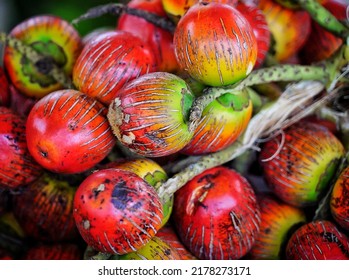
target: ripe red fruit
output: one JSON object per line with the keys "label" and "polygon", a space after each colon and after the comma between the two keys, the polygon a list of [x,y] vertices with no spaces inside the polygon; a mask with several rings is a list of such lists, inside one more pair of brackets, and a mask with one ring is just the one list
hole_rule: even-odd
{"label": "ripe red fruit", "polygon": [[54,178],[52,175],[45,174],[38,179],[20,190],[18,194],[14,195],[13,202],[14,203],[13,212],[16,218],[26,234],[28,236],[36,240],[52,242],[72,240],[76,238],[78,234],[73,217],[73,200],[76,187],[70,186],[67,181]]}
{"label": "ripe red fruit", "polygon": [[193,78],[207,85],[214,86],[228,85],[236,82],[247,76],[252,70],[255,64],[257,57],[257,43],[251,25],[243,15],[236,9],[230,5],[212,2],[208,3],[204,2],[200,2],[192,6],[183,16],[178,23],[174,35],[174,43],[176,56],[181,68],[188,72]]}
{"label": "ripe red fruit", "polygon": [[0,163],[1,161],[0,170],[0,187],[8,188],[12,189],[29,184],[40,176],[43,170],[41,166],[35,161],[29,152],[26,139],[26,127],[25,120],[10,109],[5,107],[0,106]]}
{"label": "ripe red fruit", "polygon": [[287,244],[286,251],[286,258],[289,260],[349,260],[349,238],[338,230],[338,228],[332,222],[324,220],[318,220],[305,224],[294,232]]}
{"label": "ripe red fruit", "polygon": [[88,245],[98,251],[113,254],[124,254],[136,251],[145,245],[154,236],[161,226],[163,216],[162,205],[158,196],[153,187],[151,186],[138,176],[131,172],[125,170],[112,168],[100,170],[90,175],[81,183],[76,192],[74,200],[74,217],[78,228],[82,237]]}
{"label": "ripe red fruit", "polygon": [[38,101],[34,106],[28,116],[26,129],[28,148],[32,156],[44,167],[52,172],[61,173],[79,173],[87,170],[93,167],[107,156],[112,149],[116,141],[110,127],[106,116],[107,110],[103,105],[94,99],[82,93],[75,90],[60,90],[51,93]]}
{"label": "ripe red fruit", "polygon": [[[15,37],[24,43],[29,45],[38,52],[53,59],[57,66],[61,68],[66,75],[70,77],[74,65],[82,47],[81,38],[77,31],[71,24],[59,17],[51,15],[40,15],[29,18],[20,23],[11,31],[9,35]],[[44,73],[45,71],[40,72],[34,64],[25,56],[10,46],[6,46],[4,56],[4,65],[14,86],[27,96],[36,98],[40,98],[51,92],[62,88],[62,85],[60,84],[51,77]]]}
{"label": "ripe red fruit", "polygon": [[73,82],[77,89],[89,96],[95,98],[104,104],[109,105],[112,100],[117,97],[120,90],[126,83],[144,74],[157,70],[154,54],[150,47],[138,37],[126,31],[118,31],[116,32],[107,32],[98,36],[85,45],[74,66],[73,73]]}
{"label": "ripe red fruit", "polygon": [[[158,71],[169,72],[174,72],[179,68],[174,51],[173,40],[173,35],[172,33],[154,25],[139,17],[128,14],[122,14],[119,18],[117,26],[117,30],[127,31],[137,36],[146,42],[152,49],[156,59],[156,63],[158,67]],[[161,0],[150,0],[146,1],[142,0],[132,0],[128,2],[127,6],[131,8],[135,8],[149,12],[150,12],[164,18],[168,18],[162,6]]]}
{"label": "ripe red fruit", "polygon": [[124,88],[119,91],[118,95],[109,106],[108,118],[114,133],[122,144],[134,152],[147,157],[160,157],[176,153],[186,145],[190,140],[193,134],[189,129],[188,121],[189,113],[194,97],[184,80],[173,74],[165,72],[153,72],[142,76],[128,83]]}
{"label": "ripe red fruit", "polygon": [[284,134],[276,137],[266,142],[261,151],[260,158],[264,176],[271,190],[281,199],[285,202],[298,207],[304,207],[316,204],[322,196],[335,172],[339,162],[344,154],[344,147],[337,137],[332,134],[327,128],[307,121],[300,121],[284,130]]}
{"label": "ripe red fruit", "polygon": [[260,211],[254,191],[248,181],[238,173],[236,171],[220,166],[208,170],[195,177],[175,193],[175,198],[173,212],[173,222],[180,239],[190,252],[199,259],[239,259],[245,255],[251,248],[259,231],[260,219]]}
{"label": "ripe red fruit", "polygon": [[330,202],[330,209],[333,217],[336,222],[344,229],[349,231],[349,166],[343,170],[336,181],[331,193]]}
{"label": "ripe red fruit", "polygon": [[4,71],[2,67],[0,67],[0,106],[9,106],[11,97],[10,99],[9,83],[6,76]]}

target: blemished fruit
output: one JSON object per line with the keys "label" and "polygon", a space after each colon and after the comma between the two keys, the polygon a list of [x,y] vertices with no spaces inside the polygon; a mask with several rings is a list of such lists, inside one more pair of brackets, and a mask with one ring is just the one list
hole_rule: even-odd
{"label": "blemished fruit", "polygon": [[89,96],[95,98],[105,105],[108,106],[112,100],[118,96],[120,91],[125,84],[142,75],[157,70],[156,61],[152,50],[149,45],[136,36],[129,32],[123,31],[117,31],[113,32],[109,31],[96,37],[96,38],[85,45],[74,66],[73,71],[73,82],[77,89]]}
{"label": "blemished fruit", "polygon": [[74,200],[74,218],[79,231],[82,237],[89,246],[98,251],[111,254],[121,255],[137,251],[155,236],[156,232],[160,229],[163,217],[162,204],[154,188],[134,173],[120,169],[112,168],[110,169],[103,169],[95,172],[90,175],[81,183],[76,192]]}
{"label": "blemished fruit", "polygon": [[345,230],[349,231],[349,167],[345,167],[337,179],[331,192],[330,203],[330,210],[333,217],[337,224]]}
{"label": "blemished fruit", "polygon": [[251,248],[259,231],[260,221],[260,209],[253,189],[249,183],[245,178],[235,171],[226,167],[219,166],[205,171],[195,177],[175,193],[175,198],[173,212],[173,222],[180,239],[192,254],[199,259],[209,259],[232,260],[242,258]]}
{"label": "blemished fruit", "polygon": [[28,116],[26,128],[28,148],[30,153],[39,164],[48,170],[57,173],[71,174],[83,172],[93,167],[107,156],[117,141],[112,132],[107,119],[107,109],[98,101],[78,91],[70,89],[53,92],[39,100],[33,107]]}
{"label": "blemished fruit", "polygon": [[138,78],[131,81],[120,90],[116,99],[110,104],[107,117],[114,133],[120,142],[131,151],[146,157],[160,157],[170,155],[175,153],[182,149],[190,140],[193,134],[189,129],[188,121],[189,119],[189,113],[194,97],[190,89],[183,79],[173,74],[165,72],[155,72],[143,75]]}
{"label": "blemished fruit", "polygon": [[338,229],[334,223],[326,220],[318,220],[306,224],[296,230],[291,237],[287,244],[286,251],[286,259],[291,260],[349,260],[349,238]]}
{"label": "blemished fruit", "polygon": [[0,170],[0,187],[4,188],[13,189],[26,185],[35,180],[40,176],[43,170],[42,166],[37,163],[31,155],[28,149],[25,119],[17,114],[12,110],[6,107],[0,106],[0,163],[1,161]]}
{"label": "blemished fruit", "polygon": [[195,79],[209,86],[220,86],[232,84],[246,77],[253,70],[257,57],[257,42],[251,26],[245,17],[236,9],[232,6],[213,2],[207,3],[203,1],[192,6],[183,16],[178,23],[174,35],[174,43],[176,56],[180,67],[186,71]]}
{"label": "blemished fruit", "polygon": [[327,128],[308,121],[300,121],[284,130],[283,134],[273,138],[265,143],[260,154],[260,161],[263,171],[263,175],[270,189],[281,199],[287,203],[297,207],[306,207],[316,204],[324,194],[329,187],[329,183],[335,172],[340,160],[344,155],[344,147],[337,137],[330,132]]}
{"label": "blemished fruit", "polygon": [[[70,77],[77,58],[81,51],[82,43],[79,33],[69,22],[57,16],[51,15],[37,15],[23,21],[12,29],[9,35],[15,37],[24,43],[29,45],[42,55],[46,55],[48,60],[53,60],[56,65],[63,70],[66,75]],[[10,79],[14,86],[27,96],[37,98],[41,98],[51,92],[57,90],[62,89],[63,85],[54,80],[51,76],[47,75],[47,70],[43,61],[41,66],[35,65],[24,55],[17,50],[9,46],[6,46],[4,56],[4,66],[9,75]]]}

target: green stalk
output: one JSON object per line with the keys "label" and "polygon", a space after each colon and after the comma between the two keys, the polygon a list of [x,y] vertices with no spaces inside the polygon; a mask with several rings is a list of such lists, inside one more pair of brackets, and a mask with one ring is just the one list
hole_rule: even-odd
{"label": "green stalk", "polygon": [[346,41],[349,36],[349,28],[343,24],[332,14],[323,6],[316,0],[297,0],[302,9],[308,12],[314,21],[315,21],[324,28],[332,33],[337,36],[340,37]]}
{"label": "green stalk", "polygon": [[222,87],[212,87],[204,89],[204,94],[195,100],[191,109],[189,120],[191,129],[195,129],[205,107],[214,100],[228,92],[237,91],[241,90],[246,87],[250,87],[260,84],[264,84],[274,82],[286,82],[309,81],[318,81],[325,85],[328,89],[331,85],[331,82],[335,80],[340,74],[342,68],[348,65],[349,59],[349,47],[344,43],[341,48],[330,58],[319,63],[309,66],[289,64],[282,64],[259,69],[253,71],[244,79],[235,84]]}
{"label": "green stalk", "polygon": [[12,37],[3,32],[0,32],[0,42],[14,49],[24,56],[28,58],[31,62],[36,67],[39,72],[45,75],[52,77],[56,82],[60,84],[66,88],[72,88],[72,83],[70,79],[61,68],[58,67],[50,57],[44,56],[42,55],[30,46],[26,44],[14,37]]}

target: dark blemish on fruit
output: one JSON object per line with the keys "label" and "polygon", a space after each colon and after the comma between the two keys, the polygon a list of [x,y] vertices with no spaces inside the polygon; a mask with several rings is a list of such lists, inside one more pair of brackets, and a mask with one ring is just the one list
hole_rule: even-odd
{"label": "dark blemish on fruit", "polygon": [[[210,181],[214,179],[217,178],[220,174],[222,172],[218,171],[214,173],[207,174],[199,178],[197,182],[200,183],[202,183],[203,181],[212,182]],[[214,185],[213,183],[211,187]]]}
{"label": "dark blemish on fruit", "polygon": [[121,210],[125,210],[128,204],[128,203],[132,201],[132,198],[129,191],[125,181],[123,180],[122,180],[115,185],[113,190],[112,193],[111,203],[113,204],[116,209]]}
{"label": "dark blemish on fruit", "polygon": [[131,207],[130,210],[130,211],[134,212],[132,211],[136,211],[141,208],[143,204],[142,203],[140,200],[139,202],[138,202]]}
{"label": "dark blemish on fruit", "polygon": [[331,243],[335,243],[341,251],[346,257],[347,258],[349,258],[349,252],[342,242],[341,242],[335,234],[331,232],[322,232],[321,235],[326,240]]}
{"label": "dark blemish on fruit", "polygon": [[171,254],[171,250],[170,249],[166,249],[165,248],[164,253],[166,256],[170,256]]}

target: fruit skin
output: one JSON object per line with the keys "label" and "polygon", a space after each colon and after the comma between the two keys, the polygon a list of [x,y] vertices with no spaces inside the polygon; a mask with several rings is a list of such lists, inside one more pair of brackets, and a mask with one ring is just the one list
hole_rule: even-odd
{"label": "fruit skin", "polygon": [[306,216],[303,210],[287,204],[281,201],[273,195],[267,194],[261,194],[257,196],[259,205],[260,205],[261,217],[260,231],[252,248],[249,252],[248,255],[250,259],[261,260],[261,259],[269,260],[284,259],[284,247],[288,240],[291,231],[299,227],[306,222]]}
{"label": "fruit skin", "polygon": [[7,107],[10,103],[11,97],[10,99],[9,83],[4,71],[2,67],[0,65],[0,106],[3,106]]}
{"label": "fruit skin", "polygon": [[246,128],[252,116],[253,107],[252,102],[249,96],[249,90],[246,88],[241,91],[231,91],[216,99],[206,106],[203,112],[198,125],[190,142],[181,150],[181,153],[189,155],[197,155],[220,151],[233,143],[243,132]]}
{"label": "fruit skin", "polygon": [[76,244],[70,243],[54,243],[52,244],[36,244],[31,246],[25,253],[23,257],[24,260],[82,260],[82,252],[80,248]]}
{"label": "fruit skin", "polygon": [[20,189],[19,194],[15,195],[13,199],[13,213],[21,226],[28,237],[38,240],[49,242],[53,242],[73,240],[78,237],[78,233],[73,216],[73,200],[76,187],[70,186],[67,181],[54,178],[51,174],[45,173],[39,178],[27,186]]}
{"label": "fruit skin", "polygon": [[330,210],[333,217],[336,223],[341,227],[347,231],[349,231],[349,166],[343,170],[337,179],[335,183],[331,192],[330,201]]}
{"label": "fruit skin", "polygon": [[173,211],[173,222],[180,239],[192,254],[199,259],[241,259],[251,248],[259,231],[260,219],[260,211],[254,191],[246,179],[234,170],[220,166],[205,171],[199,175],[195,177],[175,193],[175,199]]}
{"label": "fruit skin", "polygon": [[[283,136],[278,136],[266,142],[262,148],[260,155],[260,163],[262,167],[264,177],[268,185],[272,192],[285,202],[297,207],[305,207],[313,205],[318,202],[322,196],[335,172],[340,159],[344,156],[344,147],[337,137],[332,134],[327,128],[307,121],[299,121],[288,128],[284,130]],[[281,148],[280,146],[282,141],[281,137],[285,137]]]}
{"label": "fruit skin", "polygon": [[2,106],[0,106],[0,163],[1,161],[0,170],[0,187],[10,189],[14,189],[28,184],[38,178],[44,170],[34,159],[29,152],[26,137],[26,126],[25,119],[18,115],[10,109]]}
{"label": "fruit skin", "polygon": [[[169,72],[174,72],[179,68],[174,51],[173,40],[173,34],[170,32],[156,26],[139,17],[128,14],[123,14],[118,18],[117,30],[127,31],[139,37],[147,43],[152,49],[156,59],[156,63],[158,67],[158,71]],[[150,12],[164,18],[168,18],[162,6],[161,0],[150,0],[146,1],[142,0],[130,0],[126,6]]]}
{"label": "fruit skin", "polygon": [[291,260],[349,260],[349,238],[338,230],[335,224],[330,221],[324,220],[317,220],[304,225],[295,231],[288,242],[286,249],[286,259]]}
{"label": "fruit skin", "polygon": [[276,60],[282,63],[287,60],[299,51],[305,43],[311,31],[311,17],[306,11],[300,10],[294,10],[286,8],[272,0],[259,0],[258,6],[264,14],[270,30],[274,43],[272,43],[272,49],[270,53]]}
{"label": "fruit skin", "polygon": [[[53,15],[37,15],[23,21],[13,28],[9,35],[21,40],[22,42],[31,46],[42,55],[48,55],[64,72],[67,76],[71,75],[73,67],[80,52],[82,47],[82,42],[80,36],[73,26],[61,18]],[[4,65],[10,79],[14,86],[27,96],[37,98],[41,98],[51,92],[62,88],[62,85],[58,83],[52,78],[38,71],[36,67],[23,55],[11,47],[6,46],[4,56]]]}
{"label": "fruit skin", "polygon": [[131,172],[120,169],[113,168],[100,170],[91,174],[81,183],[76,192],[74,200],[74,218],[79,231],[82,237],[89,246],[101,252],[120,255],[136,251],[142,247],[154,236],[161,226],[163,216],[162,205],[158,196],[153,187],[152,187],[138,176]]}
{"label": "fruit skin", "polygon": [[116,141],[110,127],[106,115],[108,110],[103,105],[94,99],[78,91],[68,89],[53,92],[39,100],[33,107],[28,116],[26,128],[28,148],[32,156],[45,168],[53,172],[58,173],[70,174],[83,172],[93,167],[105,158],[112,149]]}
{"label": "fruit skin", "polygon": [[184,80],[173,74],[165,72],[153,72],[142,76],[129,82],[124,88],[119,91],[119,96],[110,104],[107,117],[114,133],[120,142],[122,144],[133,152],[146,157],[160,157],[174,154],[184,147],[190,140],[193,134],[189,129],[188,121],[189,113],[194,97]]}
{"label": "fruit skin", "polygon": [[[114,161],[110,162],[103,166],[105,168],[114,168],[123,169],[134,173],[143,179],[157,191],[162,183],[164,183],[168,178],[166,172],[159,164],[152,160],[147,158],[137,158],[133,159],[121,159]],[[163,214],[162,227],[166,224],[170,218],[172,212],[173,202],[173,195],[167,202],[163,204]]]}
{"label": "fruit skin", "polygon": [[121,89],[125,84],[138,77],[144,74],[156,71],[157,67],[155,57],[152,50],[149,45],[144,42],[139,38],[129,32],[123,31],[117,31],[113,32],[109,31],[101,36],[98,36],[85,45],[74,66],[73,71],[73,82],[77,89],[89,96],[95,98],[105,105],[109,105],[113,99],[117,97]]}
{"label": "fruit skin", "polygon": [[256,62],[257,56],[257,42],[251,26],[245,17],[237,10],[232,6],[213,2],[209,3],[202,2],[192,6],[184,16],[179,21],[174,34],[174,43],[177,60],[181,68],[188,72],[193,78],[209,86],[220,86],[232,84],[246,77],[252,70]]}
{"label": "fruit skin", "polygon": [[121,260],[181,260],[181,256],[174,247],[173,247],[165,241],[158,237],[154,236],[147,244],[135,252],[129,253],[115,258]]}

